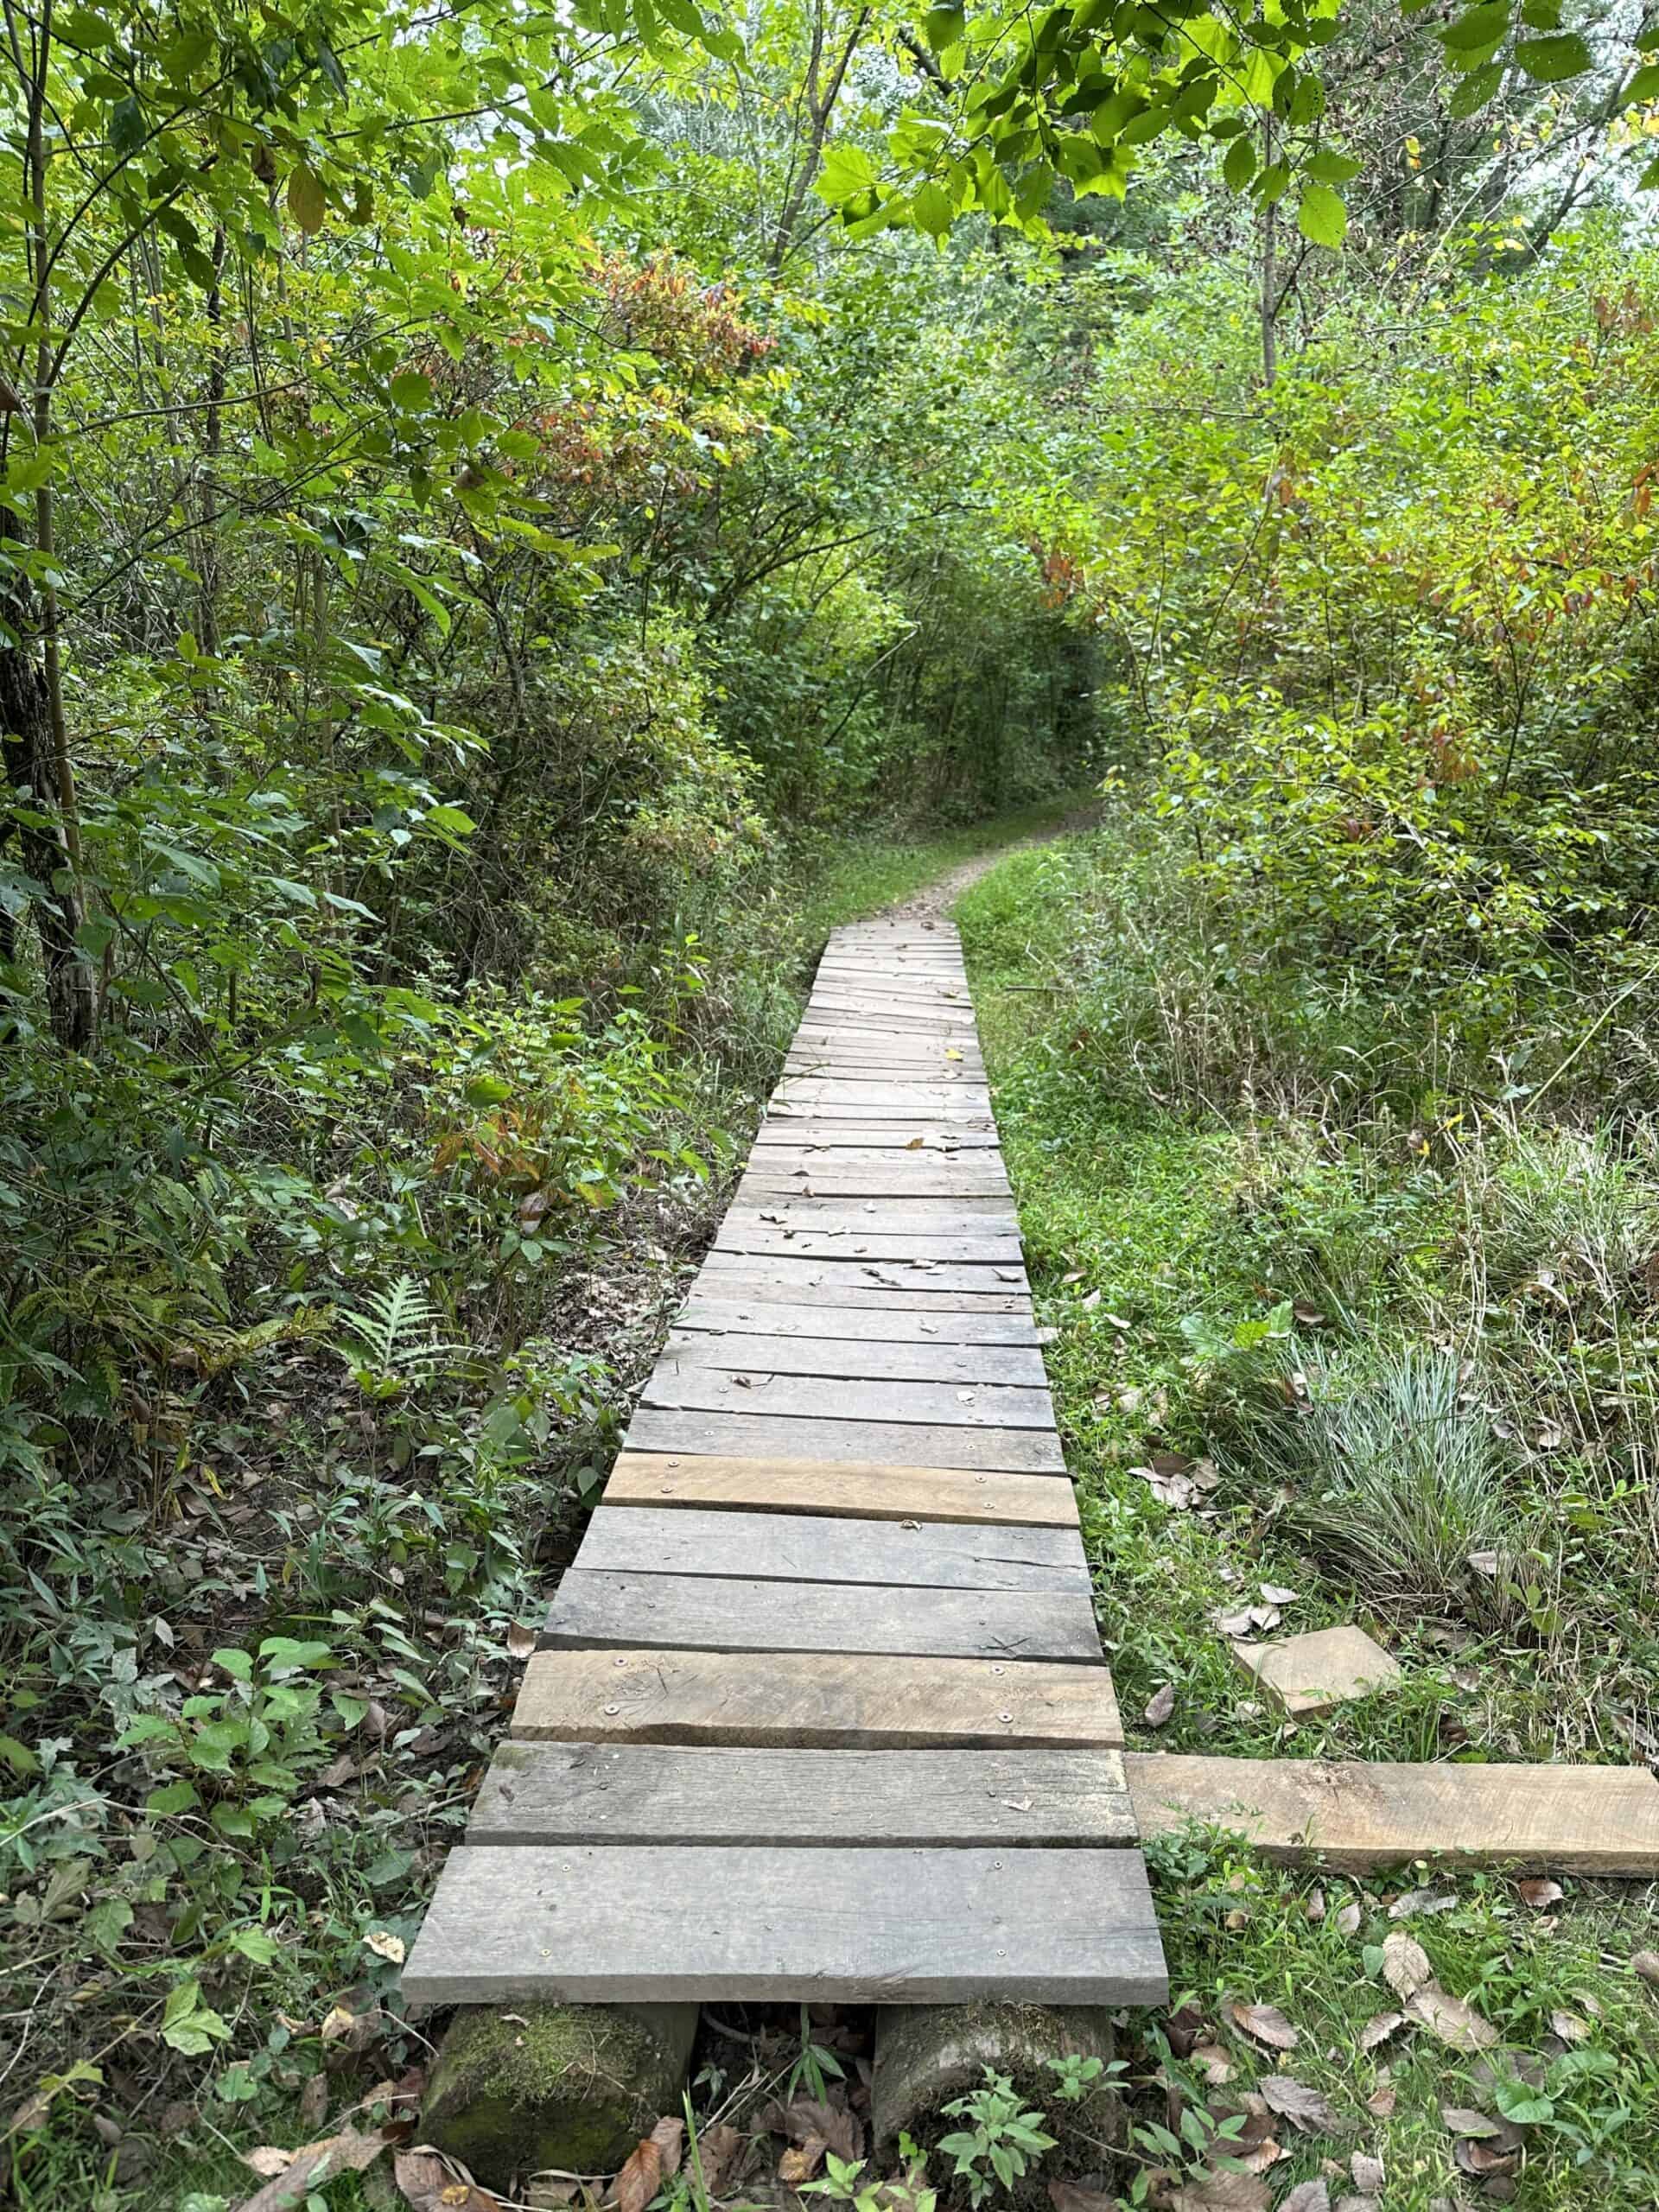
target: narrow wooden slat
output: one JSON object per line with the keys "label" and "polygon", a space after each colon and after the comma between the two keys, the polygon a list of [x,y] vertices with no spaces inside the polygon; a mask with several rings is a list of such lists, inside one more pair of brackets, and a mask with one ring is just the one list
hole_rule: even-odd
{"label": "narrow wooden slat", "polygon": [[812,1460],[723,1458],[624,1452],[613,1468],[604,1491],[605,1504],[622,1509],[640,1506],[708,1507],[900,1520],[912,1518],[1007,1527],[1020,1525],[1076,1528],[1079,1516],[1071,1486],[1047,1477],[857,1462],[843,1465]]}
{"label": "narrow wooden slat", "polygon": [[722,1223],[713,1249],[721,1253],[787,1258],[805,1256],[836,1264],[868,1260],[905,1262],[928,1262],[961,1266],[1022,1267],[1022,1247],[1017,1233],[993,1227],[974,1231],[961,1228],[936,1234],[921,1230],[899,1230],[888,1235],[875,1230],[854,1230],[772,1224],[734,1212]]}
{"label": "narrow wooden slat", "polygon": [[1163,2003],[1168,1989],[1148,1885],[1139,1853],[1112,1850],[959,1849],[529,1846],[512,1851],[468,1844],[452,1853],[401,1982],[403,1997],[415,2004],[521,2001],[957,2001],[988,1995],[1082,2005]]}
{"label": "narrow wooden slat", "polygon": [[824,1421],[895,1422],[975,1429],[996,1428],[1044,1432],[1053,1429],[1052,1408],[1046,1387],[918,1382],[861,1381],[775,1372],[761,1367],[735,1370],[659,1362],[645,1387],[640,1403],[648,1408]]}
{"label": "narrow wooden slat", "polygon": [[876,1306],[804,1303],[780,1298],[744,1298],[721,1286],[694,1286],[674,1325],[681,1332],[784,1335],[895,1344],[949,1344],[1037,1346],[1044,1338],[1034,1322],[1024,1313],[969,1310],[934,1300],[919,1310],[896,1303],[891,1295]]}
{"label": "narrow wooden slat", "polygon": [[712,1510],[601,1504],[591,1517],[574,1564],[579,1571],[630,1574],[717,1576],[734,1581],[758,1580],[912,1588],[931,1592],[940,1590],[1028,1591],[1046,1595],[1086,1594],[1091,1586],[1079,1538],[1074,1529],[1027,1527],[990,1529],[974,1525],[729,1512]]}
{"label": "narrow wooden slat", "polygon": [[1651,1879],[1659,1874],[1659,1782],[1645,1769],[1612,1766],[1341,1763],[1143,1754],[1128,1758],[1128,1777],[1142,1832],[1159,1835],[1197,1819],[1249,1835],[1270,1861],[1321,1864],[1354,1872],[1424,1858]]}
{"label": "narrow wooden slat", "polygon": [[1065,1470],[1057,1436],[1044,1429],[1000,1429],[854,1420],[829,1420],[641,1407],[635,1412],[626,1435],[629,1449],[740,1456],[797,1456],[835,1461],[883,1461],[1065,1477]]}
{"label": "narrow wooden slat", "polygon": [[755,1147],[781,1147],[831,1151],[849,1147],[862,1152],[873,1149],[931,1149],[947,1158],[976,1151],[1000,1157],[995,1125],[989,1115],[950,1123],[922,1116],[901,1123],[894,1116],[848,1121],[833,1116],[809,1116],[789,1115],[764,1120],[756,1133]]}
{"label": "narrow wooden slat", "polygon": [[955,1344],[931,1339],[896,1343],[884,1339],[731,1334],[715,1336],[676,1328],[668,1339],[658,1366],[670,1365],[677,1374],[690,1369],[713,1368],[733,1371],[874,1380],[945,1382],[962,1387],[984,1382],[1047,1390],[1041,1351],[1036,1346],[1016,1347]]}
{"label": "narrow wooden slat", "polygon": [[903,1185],[905,1179],[898,1173],[882,1179],[871,1173],[845,1180],[806,1171],[805,1176],[765,1177],[750,1171],[741,1179],[733,1203],[752,1212],[766,1213],[776,1208],[778,1201],[804,1198],[861,1205],[880,1198],[899,1206],[932,1199],[952,1201],[957,1217],[982,1224],[988,1218],[1000,1224],[1007,1218],[1008,1195],[995,1187],[980,1190],[963,1189],[943,1179],[930,1179],[912,1169],[909,1187],[871,1188],[874,1184]]}
{"label": "narrow wooden slat", "polygon": [[791,1077],[779,1084],[772,1096],[771,1113],[809,1104],[820,1108],[908,1109],[922,1119],[938,1113],[986,1115],[989,1109],[989,1093],[983,1083],[965,1075],[954,1080],[950,1077],[913,1081],[879,1078]]}
{"label": "narrow wooden slat", "polygon": [[1084,1595],[1049,1596],[1027,1592],[931,1591],[923,1603],[912,1590],[866,1585],[812,1584],[678,1575],[594,1573],[577,1567],[565,1571],[547,1617],[541,1640],[545,1647],[662,1645],[670,1648],[759,1653],[817,1651],[1066,1661],[1100,1665],[1099,1645],[1090,1599]]}
{"label": "narrow wooden slat", "polygon": [[1030,1291],[1023,1267],[1004,1262],[958,1264],[852,1258],[847,1265],[819,1255],[778,1255],[727,1251],[717,1247],[708,1255],[697,1281],[699,1287],[712,1290],[716,1284],[737,1279],[830,1304],[842,1296],[869,1300],[871,1293],[902,1293],[931,1298],[963,1293],[1003,1300],[1015,1296],[1028,1311]]}
{"label": "narrow wooden slat", "polygon": [[467,1826],[468,1844],[515,1847],[601,1840],[612,1844],[870,1846],[1125,1846],[1135,1840],[1135,1818],[1120,1753],[1114,1751],[790,1751],[614,1744],[558,1745],[510,1742],[498,1748]]}
{"label": "narrow wooden slat", "polygon": [[939,1319],[943,1335],[947,1317],[1008,1318],[1032,1325],[1032,1306],[1027,1289],[992,1278],[994,1287],[974,1286],[964,1291],[938,1282],[938,1270],[910,1278],[926,1289],[907,1287],[895,1274],[870,1278],[861,1270],[839,1273],[812,1262],[780,1262],[721,1255],[733,1264],[716,1268],[707,1262],[688,1295],[694,1300],[794,1305],[813,1300],[823,1313],[911,1313]]}
{"label": "narrow wooden slat", "polygon": [[989,1211],[966,1211],[952,1195],[854,1201],[795,1191],[783,1197],[751,1205],[734,1201],[726,1217],[739,1229],[781,1228],[844,1238],[858,1238],[876,1231],[891,1236],[913,1231],[938,1238],[954,1235],[1018,1242],[1020,1231],[1010,1199],[991,1199]]}
{"label": "narrow wooden slat", "polygon": [[613,1650],[538,1650],[527,1662],[511,1725],[514,1738],[537,1741],[610,1741],[884,1750],[1026,1746],[1117,1748],[1122,1745],[1122,1725],[1108,1669],[1063,1662],[824,1653],[774,1653],[759,1668],[751,1655],[629,1646]]}

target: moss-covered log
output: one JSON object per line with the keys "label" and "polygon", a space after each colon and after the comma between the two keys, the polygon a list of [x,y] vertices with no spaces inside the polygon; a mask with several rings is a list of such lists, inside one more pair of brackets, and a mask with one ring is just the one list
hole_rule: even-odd
{"label": "moss-covered log", "polygon": [[500,2010],[471,2006],[456,2013],[432,2070],[420,2122],[423,2138],[462,2161],[486,2186],[506,2187],[514,2177],[551,2168],[587,2174],[613,2173],[660,2115],[677,2113],[699,2012],[696,2004],[607,2005],[540,2003]]}
{"label": "moss-covered log", "polygon": [[[1053,2133],[1096,2148],[1115,2139],[1121,2103],[1104,2069],[1082,2101],[1069,2103],[1057,2100],[1058,2075],[1048,2062],[1069,2056],[1097,2059],[1109,2069],[1116,2050],[1111,2015],[1103,2008],[1025,2005],[987,2000],[967,2005],[883,2007],[878,2014],[872,2094],[873,2131],[879,2150],[889,2149],[902,2131],[922,2141],[938,2134],[944,2106],[982,2084],[986,2067],[1009,2076],[1032,2102],[1057,2121]],[[1086,2158],[1077,2160],[1057,2154],[1065,2164],[1098,2163]]]}

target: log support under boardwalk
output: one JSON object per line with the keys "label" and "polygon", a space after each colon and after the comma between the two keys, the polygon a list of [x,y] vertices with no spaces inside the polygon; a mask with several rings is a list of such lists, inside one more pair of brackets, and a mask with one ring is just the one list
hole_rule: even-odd
{"label": "log support under boardwalk", "polygon": [[[1065,2168],[1099,2165],[1117,2133],[1122,2109],[1114,2076],[1115,2035],[1111,2012],[1100,2006],[1047,2005],[984,2000],[967,2004],[883,2007],[878,2012],[872,2092],[872,2133],[879,2158],[889,2155],[903,2133],[923,2143],[934,2139],[947,2123],[945,2107],[984,2085],[987,2069],[1011,2079],[1030,2104],[1046,2112],[1062,2142],[1054,2156]],[[1057,2095],[1064,2074],[1051,2063],[1071,2057],[1100,2062],[1081,2098],[1071,2101]]]}
{"label": "log support under boardwalk", "polygon": [[465,2006],[455,2013],[431,2073],[421,2117],[421,2138],[460,2160],[485,2186],[505,2190],[518,2177],[551,2169],[588,2175],[613,2174],[660,2116],[678,2113],[700,2010],[696,2004],[571,2005],[530,2001],[502,2007]]}

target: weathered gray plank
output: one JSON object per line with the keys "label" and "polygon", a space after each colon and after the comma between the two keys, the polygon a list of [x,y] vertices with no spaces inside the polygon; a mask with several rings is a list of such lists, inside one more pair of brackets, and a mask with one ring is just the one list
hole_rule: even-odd
{"label": "weathered gray plank", "polygon": [[927,1149],[948,1158],[974,1152],[997,1154],[999,1141],[989,1114],[965,1121],[944,1121],[922,1116],[904,1122],[890,1115],[879,1120],[786,1115],[764,1119],[756,1133],[756,1147],[776,1146],[813,1150]]}
{"label": "weathered gray plank", "polygon": [[1114,1751],[1038,1750],[873,1751],[509,1742],[498,1747],[466,1831],[468,1844],[512,1846],[590,1842],[695,1845],[1128,1846],[1137,1833],[1121,1753]]}
{"label": "weathered gray plank", "polygon": [[934,1311],[897,1305],[891,1297],[876,1307],[795,1302],[782,1299],[748,1299],[695,1286],[675,1322],[677,1332],[707,1334],[799,1336],[890,1344],[947,1344],[1036,1346],[1045,1339],[1034,1322],[1023,1313],[972,1310],[933,1302]]}
{"label": "weathered gray plank", "polygon": [[1014,1294],[1029,1304],[1029,1287],[1023,1267],[1010,1262],[961,1264],[856,1259],[849,1267],[825,1255],[769,1255],[728,1251],[715,1246],[706,1257],[698,1279],[700,1286],[734,1278],[792,1289],[810,1300],[842,1291],[867,1294],[869,1290],[944,1294],[964,1293],[1003,1298]]}
{"label": "weathered gray plank", "polygon": [[1064,1477],[1065,1471],[1058,1438],[1050,1429],[1009,1429],[681,1409],[639,1407],[626,1431],[626,1446],[636,1450],[742,1456],[795,1456],[834,1461],[871,1460]]}
{"label": "weathered gray plank", "polygon": [[1121,1748],[1122,1724],[1107,1668],[1065,1662],[820,1652],[770,1654],[760,1667],[751,1654],[628,1648],[537,1651],[526,1664],[512,1722],[512,1736],[529,1740],[640,1742],[887,1750],[937,1747],[961,1750],[1028,1745]]}
{"label": "weathered gray plank", "polygon": [[740,1226],[771,1226],[856,1237],[874,1231],[891,1236],[914,1230],[937,1237],[957,1232],[977,1237],[1018,1237],[1019,1222],[1009,1198],[979,1200],[972,1211],[965,1210],[957,1197],[896,1196],[887,1199],[849,1200],[796,1189],[753,1205],[734,1204],[727,1216]]}
{"label": "weathered gray plank", "polygon": [[689,1362],[659,1362],[644,1389],[639,1403],[645,1408],[855,1422],[912,1423],[951,1427],[1045,1432],[1055,1427],[1047,1387],[855,1379],[783,1373],[760,1367],[723,1370]]}
{"label": "weathered gray plank", "polygon": [[602,1504],[593,1514],[575,1561],[575,1569],[595,1573],[719,1576],[728,1580],[878,1586],[927,1591],[954,1590],[1029,1591],[1048,1595],[1088,1593],[1090,1584],[1079,1537],[1074,1529],[1032,1527],[989,1529],[972,1524],[893,1522],[821,1516]]}
{"label": "weathered gray plank", "polygon": [[900,1207],[915,1201],[954,1200],[958,1218],[1006,1220],[1009,1217],[1009,1194],[993,1185],[976,1190],[912,1167],[907,1179],[901,1170],[882,1176],[874,1170],[847,1179],[809,1170],[788,1176],[769,1177],[751,1169],[741,1177],[733,1203],[758,1214],[775,1211],[778,1201],[796,1198],[861,1205],[874,1199],[888,1200]]}
{"label": "weathered gray plank", "polygon": [[541,1639],[544,1647],[659,1645],[678,1649],[759,1652],[824,1651],[1100,1662],[1100,1649],[1090,1599],[1083,1594],[1052,1595],[994,1591],[931,1591],[923,1603],[911,1589],[866,1585],[770,1581],[706,1576],[597,1572],[575,1567],[565,1572],[550,1609]]}
{"label": "weathered gray plank", "polygon": [[992,1528],[1029,1526],[1077,1528],[1079,1516],[1071,1485],[1043,1475],[976,1471],[868,1462],[834,1463],[794,1459],[756,1459],[623,1452],[611,1471],[604,1492],[605,1503],[623,1510],[641,1506],[792,1513],[985,1524]]}
{"label": "weathered gray plank", "polygon": [[883,1079],[787,1077],[774,1091],[770,1111],[774,1115],[785,1106],[798,1109],[801,1105],[898,1109],[912,1111],[922,1121],[940,1113],[986,1115],[989,1112],[989,1093],[983,1082],[965,1076],[911,1082]]}
{"label": "weathered gray plank", "polygon": [[415,2004],[553,2000],[949,2002],[987,1996],[1080,2005],[1164,2003],[1168,1985],[1143,1861],[1135,1850],[710,1847],[677,1845],[466,1847],[452,1853],[401,1982],[404,1998]]}
{"label": "weathered gray plank", "polygon": [[1046,1373],[1039,1348],[959,1344],[928,1338],[920,1341],[737,1333],[711,1335],[708,1332],[676,1328],[670,1335],[658,1364],[677,1373],[702,1367],[734,1371],[869,1380],[944,1382],[959,1386],[989,1383],[1046,1389]]}
{"label": "weathered gray plank", "polygon": [[877,1229],[852,1230],[774,1224],[733,1212],[722,1223],[713,1249],[723,1253],[779,1258],[806,1257],[837,1264],[866,1261],[908,1263],[917,1262],[963,1265],[1018,1266],[1023,1249],[1017,1230],[990,1228],[932,1233],[921,1230],[898,1230],[888,1235]]}

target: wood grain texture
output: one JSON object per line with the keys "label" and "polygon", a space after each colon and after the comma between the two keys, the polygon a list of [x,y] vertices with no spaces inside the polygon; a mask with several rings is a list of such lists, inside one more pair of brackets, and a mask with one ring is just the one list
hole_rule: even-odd
{"label": "wood grain texture", "polygon": [[995,1125],[989,1115],[948,1122],[922,1116],[902,1122],[891,1115],[848,1120],[831,1115],[769,1114],[756,1131],[756,1151],[779,1146],[812,1151],[928,1148],[948,1157],[975,1151],[1000,1157]]}
{"label": "wood grain texture", "polygon": [[711,1575],[732,1580],[861,1585],[932,1590],[1029,1591],[1049,1595],[1088,1593],[1091,1582],[1075,1529],[1033,1527],[987,1529],[983,1526],[792,1514],[739,1513],[707,1509],[601,1503],[591,1517],[574,1564],[578,1570],[639,1574]]}
{"label": "wood grain texture", "polygon": [[817,1651],[1100,1662],[1099,1644],[1088,1596],[975,1591],[930,1591],[923,1602],[913,1591],[866,1585],[810,1584],[681,1575],[594,1573],[573,1567],[562,1579],[541,1635],[544,1648],[661,1646],[674,1649],[758,1653]]}
{"label": "wood grain texture", "polygon": [[753,1205],[734,1202],[726,1218],[740,1230],[777,1228],[855,1241],[876,1230],[891,1236],[913,1231],[932,1237],[962,1236],[1018,1242],[1020,1232],[1012,1202],[1006,1198],[980,1199],[972,1211],[954,1195],[851,1201],[797,1191]]}
{"label": "wood grain texture", "polygon": [[607,1506],[715,1507],[733,1510],[987,1524],[994,1527],[1034,1526],[1076,1528],[1079,1516],[1071,1485],[1047,1477],[899,1466],[879,1463],[839,1464],[810,1460],[703,1457],[624,1452],[612,1470],[603,1494]]}
{"label": "wood grain texture", "polygon": [[1058,1438],[1050,1430],[981,1428],[853,1420],[830,1420],[641,1407],[634,1414],[625,1439],[629,1449],[741,1456],[797,1456],[834,1461],[877,1461],[1031,1473],[1063,1479],[1066,1471]]}
{"label": "wood grain texture", "polygon": [[1023,1261],[1019,1233],[991,1224],[973,1231],[961,1225],[937,1233],[918,1229],[884,1233],[878,1229],[843,1230],[769,1222],[747,1214],[732,1213],[721,1224],[714,1249],[723,1253],[749,1254],[765,1257],[810,1257],[835,1264],[850,1264],[863,1260],[962,1265],[1016,1266]]}
{"label": "wood grain texture", "polygon": [[1651,1879],[1659,1873],[1659,1782],[1644,1769],[1611,1766],[1367,1764],[1135,1754],[1127,1759],[1128,1778],[1143,1834],[1162,1834],[1196,1819],[1243,1833],[1276,1863],[1320,1863],[1353,1872],[1423,1858]]}
{"label": "wood grain texture", "polygon": [[911,1278],[928,1287],[913,1288],[891,1273],[869,1278],[862,1270],[838,1272],[813,1263],[780,1263],[722,1255],[733,1262],[717,1268],[707,1263],[688,1294],[689,1300],[759,1306],[768,1304],[798,1306],[812,1300],[823,1313],[916,1313],[954,1325],[957,1317],[1009,1318],[1028,1327],[1033,1325],[1028,1291],[995,1277],[990,1287],[978,1283],[962,1292],[939,1284],[937,1271]]}
{"label": "wood grain texture", "polygon": [[744,1173],[734,1193],[734,1204],[758,1212],[772,1208],[778,1201],[804,1198],[861,1205],[874,1199],[901,1205],[928,1199],[950,1200],[958,1217],[1003,1220],[1009,1207],[1009,1194],[989,1178],[979,1184],[912,1166],[885,1172],[866,1171],[844,1179],[823,1169],[802,1166],[783,1174],[769,1174],[752,1169]]}
{"label": "wood grain texture", "polygon": [[956,1427],[1045,1431],[1053,1429],[1052,1408],[1046,1386],[865,1380],[791,1374],[754,1366],[728,1370],[662,1359],[645,1384],[640,1402],[642,1407],[824,1421],[899,1422]]}
{"label": "wood grain texture", "polygon": [[541,1741],[612,1741],[886,1750],[937,1747],[957,1750],[1026,1746],[1121,1748],[1122,1725],[1108,1669],[1069,1663],[837,1653],[772,1654],[760,1669],[750,1655],[634,1647],[603,1650],[544,1650],[532,1655],[525,1668],[511,1726],[513,1738]]}
{"label": "wood grain texture", "polygon": [[962,1310],[961,1306],[936,1302],[918,1312],[886,1299],[878,1308],[846,1305],[812,1305],[783,1299],[752,1300],[728,1294],[721,1287],[695,1285],[675,1322],[676,1332],[784,1335],[869,1341],[882,1344],[951,1344],[1035,1346],[1046,1339],[1033,1321],[1022,1313]]}
{"label": "wood grain texture", "polygon": [[873,1292],[902,1292],[929,1298],[963,1293],[1005,1300],[1014,1295],[1028,1312],[1031,1291],[1022,1266],[1009,1262],[951,1264],[938,1262],[872,1260],[855,1255],[845,1264],[817,1255],[773,1255],[728,1251],[717,1247],[709,1253],[697,1279],[699,1287],[713,1288],[715,1284],[741,1278],[747,1285],[766,1284],[784,1294],[792,1290],[806,1301],[836,1302],[836,1294],[866,1298]]}
{"label": "wood grain texture", "polygon": [[869,1751],[509,1742],[498,1748],[467,1827],[467,1843],[518,1846],[603,1840],[610,1844],[890,1845],[1126,1846],[1135,1840],[1135,1817],[1119,1751],[1040,1750]]}
{"label": "wood grain texture", "polygon": [[1115,1850],[958,1849],[528,1846],[514,1851],[468,1844],[452,1853],[401,1981],[412,2004],[632,2000],[938,2002],[993,1995],[1072,2004],[1162,2003],[1168,1988],[1147,1877],[1138,1852]]}
{"label": "wood grain texture", "polygon": [[1046,1389],[1046,1376],[1039,1348],[953,1344],[930,1338],[907,1342],[785,1335],[721,1334],[717,1336],[677,1328],[671,1333],[658,1363],[679,1373],[690,1368],[856,1379],[946,1382],[963,1387],[982,1382]]}

